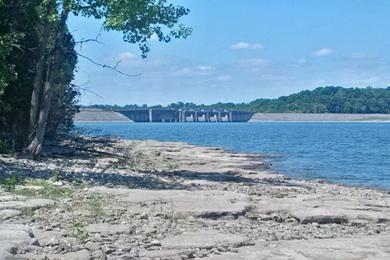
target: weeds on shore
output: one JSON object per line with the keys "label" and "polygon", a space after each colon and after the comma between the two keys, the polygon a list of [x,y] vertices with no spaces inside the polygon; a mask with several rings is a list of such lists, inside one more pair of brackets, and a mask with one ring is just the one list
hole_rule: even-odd
{"label": "weeds on shore", "polygon": [[71,197],[72,193],[73,193],[71,188],[64,187],[58,186],[49,182],[45,180],[32,180],[25,183],[25,187],[18,189],[14,190],[14,193],[25,196],[33,197],[37,197],[53,199],[68,197]]}
{"label": "weeds on shore", "polygon": [[90,214],[90,217],[94,219],[95,223],[96,222],[103,217],[104,213],[100,200],[100,198],[99,194],[94,193],[88,198],[87,202]]}
{"label": "weeds on shore", "polygon": [[157,165],[155,161],[148,158],[148,156],[143,153],[139,151],[138,152],[134,152],[128,153],[125,159],[121,162],[122,166],[126,166],[133,170],[136,170],[148,172],[157,171]]}
{"label": "weeds on shore", "polygon": [[179,168],[179,164],[169,158],[165,157],[162,151],[154,151],[151,153],[145,153],[136,149],[135,144],[130,144],[125,150],[123,154],[116,163],[112,164],[112,168],[121,168],[144,172],[145,173],[149,173],[165,171],[175,171]]}
{"label": "weeds on shore", "polygon": [[[66,197],[70,197],[72,193],[72,189],[70,188],[58,186],[54,184],[42,179],[30,180],[24,182],[19,180],[16,176],[12,175],[10,177],[0,180],[0,184],[3,189],[7,192],[11,192],[20,195],[30,197],[37,197],[48,198],[53,199]],[[19,184],[25,185],[20,188],[15,187]]]}
{"label": "weeds on shore", "polygon": [[85,228],[86,225],[94,223],[98,223],[105,216],[105,212],[101,202],[101,196],[97,192],[92,194],[88,195],[75,194],[70,202],[67,206],[66,212],[67,211],[71,213],[72,219],[69,224],[68,229],[69,234],[77,239],[81,241],[87,238],[88,234]]}
{"label": "weeds on shore", "polygon": [[170,171],[174,171],[178,169],[179,167],[180,166],[176,163],[170,163],[169,165],[168,163],[167,170]]}
{"label": "weeds on shore", "polygon": [[77,221],[75,221],[74,223],[73,221],[71,228],[71,232],[74,237],[79,240],[83,240],[87,238],[88,236],[87,232],[86,231],[83,224],[81,222]]}
{"label": "weeds on shore", "polygon": [[[56,177],[60,178],[59,173],[53,171],[53,177],[49,180],[40,179],[28,180],[21,183],[18,180],[14,175],[1,181],[1,186],[5,187],[3,189],[18,195],[29,197],[34,197],[52,199],[68,198],[65,200],[59,200],[53,207],[53,209],[47,209],[51,212],[56,209],[60,209],[61,214],[51,216],[57,221],[63,223],[62,215],[67,216],[70,212],[71,216],[71,219],[66,221],[67,230],[69,235],[75,237],[77,240],[82,241],[88,238],[88,233],[85,229],[86,225],[102,221],[105,215],[105,210],[102,201],[102,196],[98,193],[86,193],[82,188],[86,187],[82,184],[71,186],[62,186],[52,182],[56,180]],[[29,208],[30,209],[24,209],[22,213],[27,217],[32,218],[41,223],[45,223],[48,219],[42,219],[38,220],[39,214],[36,214],[34,210]],[[15,186],[19,183],[25,186]]]}
{"label": "weeds on shore", "polygon": [[53,170],[51,173],[52,178],[54,182],[56,182],[60,181],[60,179],[61,175],[59,170]]}
{"label": "weeds on shore", "polygon": [[8,192],[14,192],[18,183],[18,178],[17,180],[16,176],[11,176],[1,181],[1,185],[7,193]]}

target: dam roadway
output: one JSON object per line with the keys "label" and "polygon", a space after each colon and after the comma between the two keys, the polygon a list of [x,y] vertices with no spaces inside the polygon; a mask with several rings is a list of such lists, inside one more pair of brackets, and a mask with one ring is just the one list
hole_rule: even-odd
{"label": "dam roadway", "polygon": [[116,110],[115,112],[119,113],[127,117],[132,121],[137,122],[248,122],[252,118],[253,114],[252,112],[242,111],[214,111],[192,110],[159,109],[135,109],[133,110]]}
{"label": "dam roadway", "polygon": [[[321,113],[323,114],[315,113],[254,113],[249,120],[249,122],[361,122],[359,123],[368,122],[373,122],[390,123],[390,114],[337,114]],[[77,122],[133,122],[135,121],[121,113],[109,110],[82,108],[79,113],[76,113],[74,120]],[[197,111],[198,122],[204,122],[206,118],[205,111]],[[195,111],[189,111],[192,113],[186,113],[188,118],[186,122],[193,122],[193,120],[188,114],[192,114],[195,119]],[[142,122],[149,122],[149,116],[146,120],[145,112],[140,114],[143,114]],[[240,121],[236,118],[230,117],[233,118],[233,122],[248,122],[246,121]],[[211,122],[215,122],[215,116],[211,118]],[[222,122],[225,122],[226,116],[222,118]],[[237,114],[238,111],[235,111],[232,116]],[[184,121],[178,121],[183,123]],[[210,117],[208,117],[209,121]],[[138,114],[133,115],[134,116]]]}

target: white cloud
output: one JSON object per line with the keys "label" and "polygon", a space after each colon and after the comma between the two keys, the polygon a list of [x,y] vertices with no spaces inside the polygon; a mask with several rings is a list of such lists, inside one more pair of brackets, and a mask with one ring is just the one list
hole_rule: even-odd
{"label": "white cloud", "polygon": [[191,75],[193,72],[193,70],[189,68],[185,68],[187,67],[183,68],[179,68],[181,69],[174,68],[172,74],[173,75],[178,76]]}
{"label": "white cloud", "polygon": [[348,79],[348,81],[347,81],[350,85],[359,86],[364,86],[375,85],[381,79],[377,76],[369,76],[368,78],[362,77],[359,76],[361,75],[356,75],[356,78]]}
{"label": "white cloud", "polygon": [[121,53],[118,55],[120,60],[123,62],[125,62],[136,59],[137,56],[132,53],[128,52],[123,52],[125,53]]}
{"label": "white cloud", "polygon": [[303,58],[300,59],[296,61],[298,62],[296,63],[301,64],[306,64],[307,62],[307,60]]}
{"label": "white cloud", "polygon": [[312,86],[317,87],[321,86],[332,85],[332,82],[331,84],[327,84],[327,81],[320,79],[314,81],[310,83],[308,83]]}
{"label": "white cloud", "polygon": [[267,64],[267,61],[263,59],[259,58],[253,58],[249,59],[245,59],[240,61],[240,65],[245,66],[253,67],[258,66],[262,66]]}
{"label": "white cloud", "polygon": [[202,66],[198,66],[198,69],[202,71],[209,71],[215,69],[211,66],[207,65],[200,65]]}
{"label": "white cloud", "polygon": [[359,59],[364,60],[364,59],[368,60],[369,59],[373,60],[377,58],[377,57],[374,56],[363,52],[356,52],[352,53],[352,54],[350,58],[355,59]]}
{"label": "white cloud", "polygon": [[215,78],[217,79],[215,80],[220,81],[229,81],[233,78],[232,77],[231,75],[221,75]]}
{"label": "white cloud", "polygon": [[215,70],[214,66],[208,65],[186,66],[187,67],[180,66],[179,67],[177,63],[176,65],[172,66],[170,70],[170,74],[176,76],[202,76],[214,74]]}
{"label": "white cloud", "polygon": [[265,47],[262,44],[258,43],[253,43],[253,44],[246,42],[239,42],[231,45],[231,49],[237,49],[235,50],[240,49],[262,49]]}
{"label": "white cloud", "polygon": [[312,55],[318,57],[327,56],[333,53],[334,51],[333,49],[329,48],[322,48],[318,50],[313,52]]}

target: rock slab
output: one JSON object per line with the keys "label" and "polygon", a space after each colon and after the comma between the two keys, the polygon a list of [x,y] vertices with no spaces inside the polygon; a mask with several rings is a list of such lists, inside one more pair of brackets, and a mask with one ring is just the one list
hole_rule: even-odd
{"label": "rock slab", "polygon": [[325,239],[299,240],[272,242],[258,242],[254,247],[246,247],[238,248],[238,253],[231,253],[208,257],[207,260],[264,260],[268,259],[287,260],[291,259],[306,260],[312,259],[321,260],[354,260],[358,259],[381,260],[386,260],[390,259],[390,237],[387,235],[370,236],[349,238]]}
{"label": "rock slab", "polygon": [[179,235],[165,238],[161,242],[163,248],[177,249],[198,248],[211,248],[219,246],[226,246],[235,247],[240,246],[246,244],[247,238],[241,235],[237,235],[226,233],[219,232],[214,230],[201,230],[194,232],[186,232]]}
{"label": "rock slab", "polygon": [[10,259],[17,252],[13,252],[15,249],[28,244],[32,242],[32,238],[28,229],[25,225],[15,224],[0,224],[0,259]]}

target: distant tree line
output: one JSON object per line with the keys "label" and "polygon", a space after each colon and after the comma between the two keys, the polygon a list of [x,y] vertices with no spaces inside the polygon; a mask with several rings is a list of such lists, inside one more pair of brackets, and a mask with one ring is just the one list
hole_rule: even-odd
{"label": "distant tree line", "polygon": [[386,88],[374,88],[370,87],[364,88],[346,88],[329,86],[317,88],[311,91],[307,90],[287,96],[283,96],[276,99],[258,99],[247,104],[247,108],[252,111],[273,113],[284,112],[311,113],[369,113],[382,113],[386,114],[390,113],[390,87]]}
{"label": "distant tree line", "polygon": [[97,19],[101,21],[103,31],[117,31],[121,33],[125,42],[138,45],[143,57],[150,51],[149,41],[152,37],[156,38],[161,42],[169,42],[174,39],[185,38],[191,33],[191,29],[179,23],[179,19],[190,12],[187,8],[170,3],[166,0],[7,0],[0,0],[0,148],[6,146],[39,157],[45,143],[48,139],[55,140],[62,133],[68,133],[72,128],[74,115],[78,109],[77,105],[80,88],[72,83],[78,58],[83,58],[98,66],[115,71],[125,76],[132,76],[121,71],[117,67],[120,61],[114,66],[103,64],[81,54],[79,46],[88,42],[99,42],[97,38],[75,41],[68,27],[68,19],[71,15]]}
{"label": "distant tree line", "polygon": [[[275,99],[257,99],[248,103],[218,103],[210,105],[199,105],[192,103],[187,103],[181,102],[173,103],[167,106],[152,106],[149,108],[186,109],[223,110],[243,110],[255,112],[270,113],[356,113],[361,114],[365,113],[369,114],[376,113],[390,114],[390,87],[386,88],[374,88],[370,87],[364,88],[346,88],[340,87],[328,86],[317,88],[311,91],[307,90],[287,96],[282,96]],[[95,105],[91,106],[86,106],[83,108],[93,108],[107,110],[136,109],[148,108],[147,105],[138,106],[138,105],[115,106],[107,105]]]}

